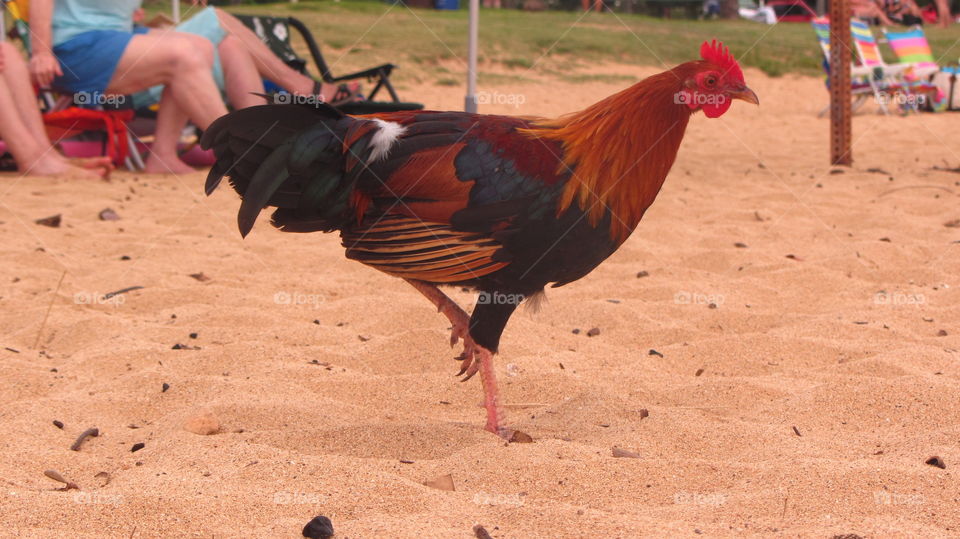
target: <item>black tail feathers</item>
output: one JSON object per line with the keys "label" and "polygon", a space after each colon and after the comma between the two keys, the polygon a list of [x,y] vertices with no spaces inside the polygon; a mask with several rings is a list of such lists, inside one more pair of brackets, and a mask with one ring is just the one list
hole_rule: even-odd
{"label": "black tail feathers", "polygon": [[262,209],[267,206],[278,207],[272,224],[288,231],[333,230],[346,208],[351,185],[344,185],[343,162],[343,137],[353,122],[362,121],[346,116],[328,105],[257,105],[230,113],[211,123],[201,139],[201,148],[214,150],[216,160],[207,177],[205,190],[208,195],[216,189],[224,176],[228,176],[232,186],[243,198],[238,217],[238,225],[242,235],[249,233]]}

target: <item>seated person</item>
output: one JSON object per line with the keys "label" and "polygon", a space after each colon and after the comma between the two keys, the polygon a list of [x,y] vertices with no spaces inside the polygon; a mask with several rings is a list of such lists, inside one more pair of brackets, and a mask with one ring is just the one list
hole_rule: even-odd
{"label": "seated person", "polygon": [[75,93],[86,92],[95,95],[130,95],[162,84],[155,140],[146,163],[146,172],[186,173],[194,170],[178,158],[177,149],[180,133],[188,120],[203,129],[227,111],[213,76],[216,55],[223,67],[226,92],[233,106],[240,108],[263,103],[263,99],[250,93],[263,91],[262,76],[297,94],[331,98],[337,87],[326,87],[288,67],[234,17],[212,8],[200,12],[197,27],[205,29],[205,36],[171,30],[152,30],[133,27],[134,14],[141,6],[141,0],[117,0],[110,2],[95,0],[33,0],[31,4],[31,24],[35,46],[30,68],[35,81],[42,86],[52,85],[59,90]]}
{"label": "seated person", "polygon": [[951,12],[949,0],[933,0],[936,6],[937,16],[937,23],[944,28],[948,27],[953,21],[953,16]]}
{"label": "seated person", "polygon": [[[279,58],[247,27],[231,14],[212,7],[206,7],[173,29],[176,31],[205,38],[215,46],[213,72],[214,79],[224,98],[236,109],[262,103],[262,99],[252,93],[264,93],[262,80],[267,79],[295,95],[320,97],[336,105],[345,100],[356,100],[358,84],[338,86],[317,81],[291,68]],[[135,96],[137,106],[148,106],[159,102],[163,86],[158,86]],[[134,14],[134,19],[139,22],[143,15],[141,9]],[[162,27],[155,30],[170,31]]]}
{"label": "seated person", "polygon": [[921,10],[913,0],[852,0],[852,7],[854,16],[874,24],[889,26],[896,24],[910,26],[923,24],[923,20]]}
{"label": "seated person", "polygon": [[63,176],[94,178],[105,178],[113,168],[108,157],[79,160],[68,160],[55,149],[48,138],[37,104],[37,98],[30,83],[27,65],[16,48],[4,40],[0,44],[0,138],[4,141],[23,175]]}
{"label": "seated person", "polygon": [[905,26],[922,25],[924,21],[923,20],[921,11],[917,4],[912,0],[880,0],[883,9],[888,19],[894,22]]}
{"label": "seated person", "polygon": [[851,7],[853,12],[853,16],[873,24],[878,24],[886,26],[890,26],[894,24],[887,16],[878,0],[851,0]]}

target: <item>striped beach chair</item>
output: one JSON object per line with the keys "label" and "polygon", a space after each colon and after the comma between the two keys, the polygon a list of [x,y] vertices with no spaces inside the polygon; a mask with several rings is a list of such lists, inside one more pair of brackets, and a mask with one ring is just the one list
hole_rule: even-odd
{"label": "striped beach chair", "polygon": [[901,76],[903,72],[907,70],[909,66],[901,64],[887,64],[882,57],[878,44],[866,22],[854,19],[851,23],[851,32],[856,48],[858,57],[862,65],[872,69],[877,77],[884,78]]}
{"label": "striped beach chair", "polygon": [[935,59],[923,31],[920,27],[914,27],[906,31],[898,32],[884,31],[891,47],[901,63],[910,64],[912,67],[907,76],[908,80],[913,79],[936,86],[940,91],[931,104],[931,109],[936,112],[944,110],[957,110],[960,106],[960,101],[958,93],[957,79],[960,74],[960,66],[940,66]]}
{"label": "striped beach chair", "polygon": [[[851,31],[861,63],[875,72],[874,79],[881,81],[880,86],[887,88],[877,98],[881,108],[886,109],[886,103],[896,103],[903,113],[924,109],[936,112],[944,110],[945,95],[936,85],[929,83],[929,64],[926,68],[915,63],[905,63],[887,64],[882,57],[879,47],[868,25],[862,21],[851,20]],[[918,76],[923,71],[928,73],[927,77]]]}
{"label": "striped beach chair", "polygon": [[[871,66],[863,65],[861,57],[861,65],[851,65],[851,88],[853,99],[852,110],[856,111],[868,100],[873,96],[884,114],[889,114],[886,104],[885,94],[898,90],[896,82],[878,72]],[[828,17],[817,17],[810,21],[823,54],[823,66],[827,76],[827,83],[829,87],[830,75],[830,22]],[[822,117],[829,111],[829,105],[818,114]]]}
{"label": "striped beach chair", "polygon": [[900,63],[912,66],[913,76],[922,79],[928,79],[940,70],[923,31],[920,27],[915,27],[907,31],[899,32],[889,31],[885,29],[884,33],[890,46],[897,57]]}

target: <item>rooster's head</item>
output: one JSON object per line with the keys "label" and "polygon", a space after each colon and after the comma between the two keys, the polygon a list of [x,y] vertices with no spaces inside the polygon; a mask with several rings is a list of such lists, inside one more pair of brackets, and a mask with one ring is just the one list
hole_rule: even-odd
{"label": "rooster's head", "polygon": [[712,43],[704,42],[701,47],[701,60],[684,64],[677,69],[678,75],[683,77],[681,89],[677,97],[677,102],[686,105],[693,111],[702,110],[707,117],[712,118],[719,117],[727,111],[734,100],[738,99],[755,104],[759,104],[756,94],[745,85],[742,71],[736,60],[722,44],[714,40]]}

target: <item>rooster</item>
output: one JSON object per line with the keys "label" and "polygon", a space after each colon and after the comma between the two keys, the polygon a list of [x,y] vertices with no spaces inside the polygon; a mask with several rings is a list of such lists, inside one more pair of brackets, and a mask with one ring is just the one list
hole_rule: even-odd
{"label": "rooster", "polygon": [[[524,118],[456,112],[410,111],[351,117],[323,104],[263,105],[235,111],[216,120],[203,135],[202,146],[215,152],[216,158],[204,188],[209,196],[226,174],[242,199],[238,216],[239,231],[246,237],[264,206],[275,207],[271,224],[285,232],[339,231],[347,257],[405,280],[431,301],[452,323],[451,347],[464,340],[459,374],[465,381],[480,371],[489,431],[506,437],[493,364],[503,330],[521,300],[535,300],[548,284],[559,287],[586,276],[626,240],[654,200],[672,166],[691,115],[701,109],[708,118],[720,117],[738,99],[758,105],[757,95],[745,85],[741,69],[729,50],[716,41],[701,45],[701,57],[644,80],[585,109],[557,119]],[[480,293],[471,316],[437,288],[442,285],[468,287]]]}

